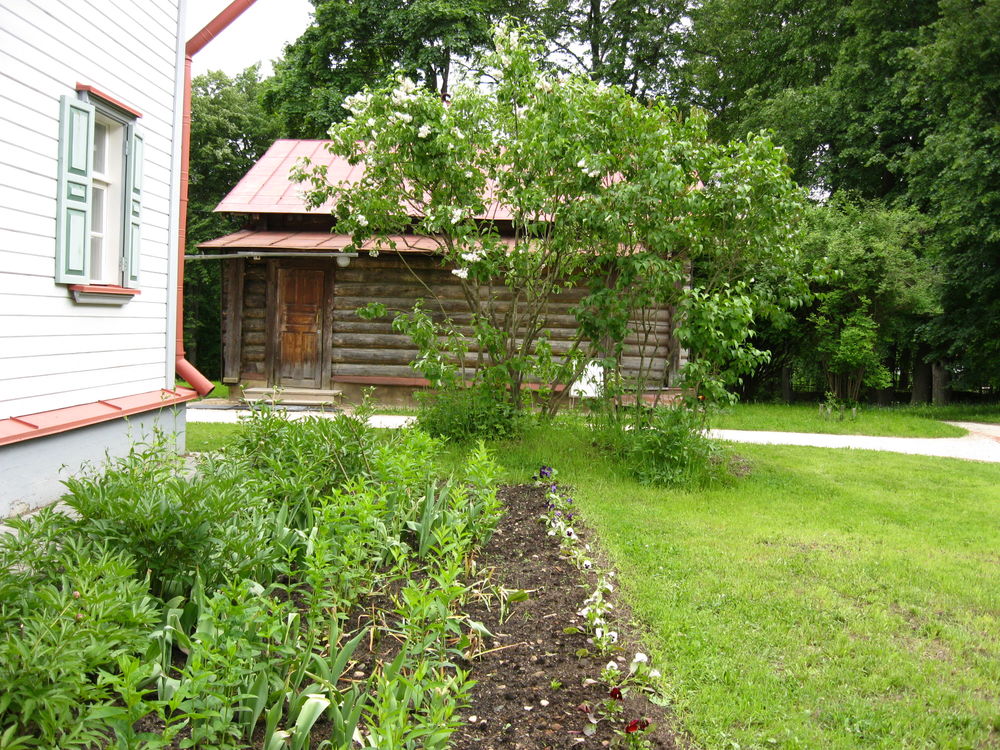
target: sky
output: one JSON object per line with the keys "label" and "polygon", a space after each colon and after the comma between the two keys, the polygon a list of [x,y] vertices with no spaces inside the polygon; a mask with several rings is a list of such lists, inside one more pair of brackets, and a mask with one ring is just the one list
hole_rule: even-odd
{"label": "sky", "polygon": [[[284,45],[297,39],[308,25],[313,7],[309,0],[259,0],[192,59],[194,75],[211,70],[221,70],[229,75],[235,75],[256,62],[262,62],[261,74],[265,76],[271,74],[271,61],[281,56]],[[229,5],[231,0],[195,0],[187,3],[187,39],[189,39]]]}

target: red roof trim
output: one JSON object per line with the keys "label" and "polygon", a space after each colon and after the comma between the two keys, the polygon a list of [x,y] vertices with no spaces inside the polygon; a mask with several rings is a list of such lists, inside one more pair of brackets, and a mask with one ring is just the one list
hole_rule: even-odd
{"label": "red roof trim", "polygon": [[54,434],[111,420],[183,403],[197,397],[197,391],[185,388],[177,388],[173,390],[162,389],[120,398],[103,400],[81,405],[0,420],[0,446]]}
{"label": "red roof trim", "polygon": [[90,85],[77,82],[76,87],[77,92],[84,91],[108,104],[129,114],[137,118],[141,118],[143,116],[141,112],[131,107]]}
{"label": "red roof trim", "polygon": [[141,290],[114,285],[99,285],[75,284],[68,287],[70,291],[87,293],[92,294],[137,295],[141,293]]}

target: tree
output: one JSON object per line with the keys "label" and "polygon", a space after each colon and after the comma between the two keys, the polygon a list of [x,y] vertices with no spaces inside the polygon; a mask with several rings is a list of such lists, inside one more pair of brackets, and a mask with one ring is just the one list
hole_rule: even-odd
{"label": "tree", "polygon": [[[665,106],[646,106],[616,86],[606,86],[581,77],[558,78],[541,70],[539,46],[524,43],[518,30],[500,28],[495,39],[496,52],[485,57],[482,74],[494,83],[491,89],[471,84],[457,87],[449,104],[406,77],[347,99],[349,116],[331,129],[331,151],[365,167],[363,178],[351,185],[329,185],[322,169],[304,169],[300,176],[311,184],[310,201],[317,206],[333,199],[339,231],[352,234],[354,248],[371,239],[389,248],[404,231],[432,238],[462,284],[469,312],[462,335],[473,341],[481,359],[474,378],[508,394],[514,409],[523,407],[523,386],[532,379],[568,386],[594,356],[613,366],[636,315],[652,305],[673,305],[681,312],[680,338],[695,350],[689,372],[691,385],[713,397],[761,355],[749,342],[754,311],[785,302],[776,297],[785,286],[774,284],[765,293],[751,281],[714,273],[686,285],[692,265],[714,260],[718,268],[741,267],[752,260],[775,269],[792,267],[794,226],[802,198],[790,179],[783,155],[764,135],[722,145],[708,140],[704,116],[684,118]],[[553,353],[547,343],[546,309],[551,298],[565,287],[588,285],[591,293],[578,305],[579,330],[570,350]],[[428,335],[421,318],[405,317],[401,323],[423,336],[422,356],[415,365],[443,380],[439,335]],[[481,221],[490,203],[510,214],[514,238],[502,236],[496,223]],[[651,373],[655,384],[663,383],[663,373]]]}
{"label": "tree", "polygon": [[926,328],[935,356],[952,361],[961,383],[974,387],[982,383],[1000,387],[1000,171],[1000,34],[1000,1],[942,0],[940,19],[927,30],[924,43],[909,50],[910,71],[907,82],[907,104],[926,112],[920,141],[908,152],[904,170],[908,182],[907,201],[927,213],[933,228],[930,240],[943,276],[942,313]]}
{"label": "tree", "polygon": [[919,40],[923,29],[937,17],[937,0],[839,0],[833,3],[822,0],[709,0],[692,11],[690,31],[685,42],[687,98],[717,115],[714,135],[730,139],[761,128],[774,129],[777,141],[788,149],[797,180],[832,192],[847,190],[865,198],[896,198],[906,190],[900,180],[901,160],[917,138],[922,120],[921,110],[905,99],[902,75],[907,66],[907,50]]}
{"label": "tree", "polygon": [[551,53],[550,58],[562,67],[578,73],[585,72],[597,81],[620,86],[632,96],[644,101],[670,96],[675,70],[679,62],[681,30],[687,3],[683,0],[653,3],[636,0],[548,0],[539,10],[539,27],[545,35]]}
{"label": "tree", "polygon": [[[264,111],[260,103],[261,84],[257,65],[232,78],[219,71],[213,71],[196,77],[192,82],[192,110],[189,196],[187,219],[188,254],[196,255],[198,243],[241,228],[241,218],[214,213],[214,208],[281,134],[278,122]],[[218,261],[189,262],[185,269],[185,344],[190,358],[208,377],[218,377],[220,369],[220,270]]]}
{"label": "tree", "polygon": [[275,65],[275,76],[267,84],[264,101],[269,111],[278,114],[287,132],[296,137],[324,138],[330,126],[347,115],[341,106],[346,99],[366,86],[382,81],[395,70],[412,77],[429,90],[445,96],[452,86],[456,61],[467,57],[489,44],[491,24],[506,15],[525,15],[517,0],[367,0],[311,0],[315,6],[314,21],[299,39],[286,48],[284,58]]}

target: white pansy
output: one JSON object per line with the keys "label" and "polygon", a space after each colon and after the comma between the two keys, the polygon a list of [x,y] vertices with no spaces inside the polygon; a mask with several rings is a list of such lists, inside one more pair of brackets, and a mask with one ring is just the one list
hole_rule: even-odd
{"label": "white pansy", "polygon": [[462,279],[468,279],[468,269],[464,268],[457,268],[452,270],[452,274]]}
{"label": "white pansy", "polygon": [[651,669],[649,673],[649,677],[653,679],[656,679],[661,677],[661,672],[657,669],[653,668],[655,669]]}
{"label": "white pansy", "polygon": [[648,658],[645,654],[641,652],[637,652],[633,658],[632,662],[633,664],[644,663],[648,663]]}
{"label": "white pansy", "polygon": [[619,666],[615,661],[611,661],[606,665],[605,669],[609,671],[619,671]]}

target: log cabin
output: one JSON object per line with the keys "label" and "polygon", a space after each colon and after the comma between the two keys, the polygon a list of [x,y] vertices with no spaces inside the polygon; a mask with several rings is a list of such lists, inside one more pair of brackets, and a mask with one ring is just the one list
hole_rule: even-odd
{"label": "log cabin", "polygon": [[[337,232],[329,205],[310,211],[302,198],[302,187],[290,179],[290,171],[304,157],[327,168],[330,182],[356,179],[359,169],[330,154],[323,140],[277,140],[215,210],[244,216],[244,230],[200,244],[203,259],[222,262],[222,323],[223,382],[240,387],[245,398],[259,398],[278,387],[285,403],[329,403],[341,396],[356,401],[365,388],[375,387],[376,398],[384,403],[403,403],[429,383],[410,367],[418,353],[407,336],[392,330],[391,316],[369,321],[358,315],[357,309],[371,302],[383,303],[390,311],[410,311],[419,299],[438,321],[446,316],[459,326],[469,324],[470,314],[459,280],[443,261],[432,238],[409,235],[396,237],[394,251],[344,253],[352,238]],[[656,390],[666,389],[685,356],[674,338],[671,309],[647,310],[626,343],[621,363],[625,376],[654,373]],[[547,311],[546,328],[555,354],[565,353],[578,328],[571,309],[585,291],[571,288],[552,300]],[[480,220],[495,221],[501,234],[512,234],[510,214],[496,205]],[[508,293],[502,286],[485,290],[502,306]],[[470,352],[468,365],[474,366],[475,352]]]}

